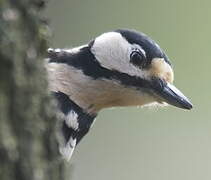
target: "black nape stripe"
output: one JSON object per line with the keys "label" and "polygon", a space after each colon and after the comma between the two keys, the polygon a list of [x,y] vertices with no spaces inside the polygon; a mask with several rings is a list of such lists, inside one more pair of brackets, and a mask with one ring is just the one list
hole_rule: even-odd
{"label": "black nape stripe", "polygon": [[73,54],[65,51],[61,51],[57,56],[52,56],[50,59],[49,63],[64,63],[74,67],[75,68],[82,70],[84,74],[93,78],[94,79],[114,79],[118,81],[122,84],[126,86],[131,86],[135,88],[148,88],[152,86],[152,84],[148,81],[139,77],[135,76],[131,76],[125,73],[120,72],[116,70],[110,70],[103,67],[100,64],[95,58],[95,57],[90,50],[89,46],[82,48],[79,53]]}
{"label": "black nape stripe", "polygon": [[52,92],[56,99],[57,99],[59,108],[62,113],[66,116],[69,112],[74,111],[78,116],[78,122],[79,126],[78,130],[74,130],[73,128],[67,126],[67,125],[64,121],[63,123],[61,129],[62,127],[62,132],[67,143],[71,136],[74,140],[76,137],[77,141],[77,145],[80,141],[88,131],[96,116],[96,114],[89,114],[86,112],[79,106],[69,98],[69,96],[64,93],[60,92]]}

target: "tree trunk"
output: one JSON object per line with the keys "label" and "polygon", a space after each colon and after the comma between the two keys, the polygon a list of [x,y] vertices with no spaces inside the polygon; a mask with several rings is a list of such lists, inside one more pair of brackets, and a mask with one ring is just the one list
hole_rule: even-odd
{"label": "tree trunk", "polygon": [[48,34],[47,27],[40,18],[39,14],[44,5],[44,0],[0,0],[0,180],[60,180],[69,179],[65,170],[63,162],[60,158],[57,141],[55,135],[55,123],[56,121],[54,108],[49,97],[47,90],[47,85],[45,71],[43,67],[43,63],[47,46],[46,39]]}

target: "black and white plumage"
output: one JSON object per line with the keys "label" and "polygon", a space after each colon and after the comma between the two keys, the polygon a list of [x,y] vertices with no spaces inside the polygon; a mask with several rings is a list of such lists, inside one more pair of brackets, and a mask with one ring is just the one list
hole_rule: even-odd
{"label": "black and white plumage", "polygon": [[167,103],[185,109],[191,109],[192,106],[188,99],[177,89],[173,85],[174,74],[169,60],[163,51],[154,41],[144,34],[133,30],[120,29],[112,32],[108,32],[101,35],[87,44],[73,49],[48,49],[49,58],[46,66],[48,73],[49,87],[57,99],[60,112],[60,117],[62,121],[61,131],[64,138],[61,144],[60,151],[69,160],[75,147],[89,130],[98,112],[103,108],[119,106],[141,106],[152,103],[163,104]]}

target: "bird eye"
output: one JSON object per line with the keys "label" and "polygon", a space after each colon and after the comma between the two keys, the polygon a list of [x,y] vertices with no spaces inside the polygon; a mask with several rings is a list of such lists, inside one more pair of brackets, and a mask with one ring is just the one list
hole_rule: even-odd
{"label": "bird eye", "polygon": [[138,66],[140,68],[144,68],[146,65],[146,58],[143,53],[139,50],[136,50],[132,51],[132,52],[130,56],[130,62],[136,66]]}

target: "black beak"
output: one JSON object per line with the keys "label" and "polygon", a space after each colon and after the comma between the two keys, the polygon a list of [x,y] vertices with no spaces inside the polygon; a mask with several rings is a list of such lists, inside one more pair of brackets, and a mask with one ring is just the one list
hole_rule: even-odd
{"label": "black beak", "polygon": [[167,103],[174,106],[181,108],[190,110],[192,108],[192,104],[191,103],[188,99],[188,98],[184,96],[182,92],[179,90],[173,85],[169,83],[165,83],[161,80],[159,79],[156,84],[158,85],[154,89],[157,95]]}

